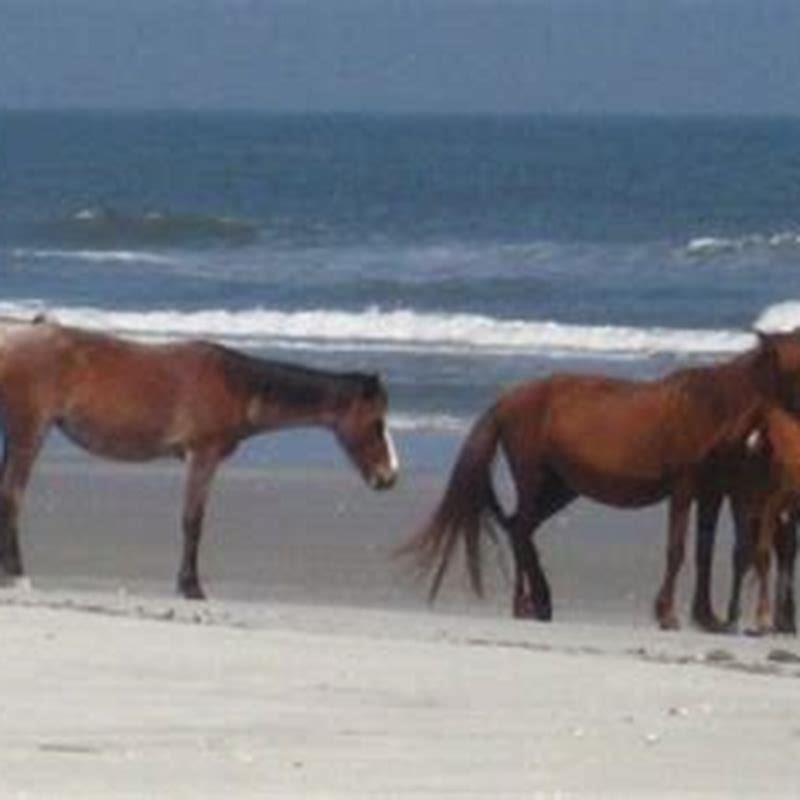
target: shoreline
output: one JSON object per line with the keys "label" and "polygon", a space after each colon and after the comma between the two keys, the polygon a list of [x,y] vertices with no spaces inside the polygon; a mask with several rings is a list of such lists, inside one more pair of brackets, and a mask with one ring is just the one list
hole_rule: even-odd
{"label": "shoreline", "polygon": [[[369,490],[352,468],[224,465],[212,488],[200,551],[200,573],[211,598],[426,610],[427,583],[417,580],[411,564],[392,557],[392,551],[426,521],[441,497],[449,473],[431,470],[402,475],[397,488],[380,494]],[[43,461],[36,470],[21,513],[20,540],[27,575],[36,587],[122,590],[172,596],[181,543],[180,525],[183,473],[180,463],[120,464],[87,457],[68,461]],[[662,577],[666,539],[666,504],[633,511],[622,511],[580,500],[540,528],[535,538],[553,591],[555,620],[619,620],[638,625],[652,625],[652,603]],[[503,617],[510,613],[512,560],[505,541],[499,546],[484,545],[487,598],[480,600],[471,595],[462,561],[455,558],[437,601],[436,610]],[[727,606],[732,535],[728,513],[722,514],[715,557],[714,596],[718,614]],[[688,625],[688,604],[695,577],[691,536],[676,598],[681,620]],[[744,592],[744,620],[749,622],[749,593]],[[504,503],[512,502],[504,493],[500,474],[500,496]]]}

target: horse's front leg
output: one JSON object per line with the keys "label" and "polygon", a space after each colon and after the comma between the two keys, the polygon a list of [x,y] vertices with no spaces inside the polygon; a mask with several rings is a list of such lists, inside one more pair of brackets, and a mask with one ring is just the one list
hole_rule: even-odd
{"label": "horse's front leg", "polygon": [[678,487],[671,496],[669,507],[669,525],[665,576],[655,602],[655,613],[661,628],[667,630],[677,629],[679,624],[674,608],[674,598],[677,576],[683,563],[688,520],[692,497],[690,492],[683,487]]}
{"label": "horse's front leg", "polygon": [[771,607],[769,593],[769,575],[771,564],[771,553],[775,532],[775,527],[778,522],[778,515],[783,505],[780,495],[776,494],[764,504],[758,530],[758,535],[753,555],[753,559],[758,581],[758,593],[755,624],[755,632],[760,634],[769,633],[772,629]]}
{"label": "horse's front leg", "polygon": [[43,426],[31,425],[19,428],[15,425],[9,425],[6,434],[5,446],[0,484],[0,564],[7,575],[16,578],[22,577],[24,571],[19,542],[18,519],[23,498],[35,460],[40,448],[44,433]]}
{"label": "horse's front leg", "polygon": [[734,531],[735,539],[732,557],[732,572],[731,589],[728,606],[726,623],[728,630],[735,631],[738,627],[741,614],[741,594],[744,577],[752,564],[754,544],[758,534],[758,521],[760,517],[752,515],[752,510],[747,507],[740,501],[732,498],[732,506],[734,521]]}
{"label": "horse's front leg", "polygon": [[698,499],[696,542],[696,575],[695,592],[692,607],[692,615],[695,622],[706,631],[717,632],[723,630],[723,625],[714,613],[711,598],[711,591],[713,556],[718,518],[723,496],[721,492],[712,492]]}
{"label": "horse's front leg", "polygon": [[796,615],[793,584],[797,549],[796,524],[793,513],[783,512],[779,517],[775,534],[774,548],[776,557],[777,573],[775,599],[774,626],[776,631],[783,633],[796,633]]}
{"label": "horse's front leg", "polygon": [[210,486],[221,458],[217,450],[191,451],[188,457],[188,468],[182,517],[183,539],[183,553],[177,580],[177,587],[179,594],[188,599],[206,599],[198,574],[198,555],[206,504]]}

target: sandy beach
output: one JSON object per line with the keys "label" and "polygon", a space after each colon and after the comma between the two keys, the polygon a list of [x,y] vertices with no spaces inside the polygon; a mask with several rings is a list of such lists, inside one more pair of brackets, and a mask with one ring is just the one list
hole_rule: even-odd
{"label": "sandy beach", "polygon": [[[347,469],[311,472],[233,468],[222,471],[210,508],[200,566],[211,601],[192,604],[173,597],[181,474],[170,466],[124,467],[96,461],[41,464],[27,498],[21,543],[32,585],[0,590],[0,623],[4,632],[0,796],[27,798],[351,797],[796,796],[800,791],[800,646],[794,637],[710,636],[690,629],[662,634],[651,621],[650,608],[663,561],[664,508],[623,513],[579,503],[542,531],[540,549],[554,589],[555,622],[549,625],[511,621],[502,553],[486,552],[492,591],[484,602],[471,598],[459,569],[453,572],[435,609],[426,607],[423,586],[388,554],[431,511],[446,476],[432,473],[408,475],[392,493],[373,494]],[[722,609],[731,536],[726,522],[718,545],[716,598]],[[685,621],[692,570],[686,568],[681,585],[681,615]]]}

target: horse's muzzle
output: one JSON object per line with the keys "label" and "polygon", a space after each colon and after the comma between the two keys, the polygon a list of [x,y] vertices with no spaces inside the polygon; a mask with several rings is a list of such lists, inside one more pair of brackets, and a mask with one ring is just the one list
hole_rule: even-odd
{"label": "horse's muzzle", "polygon": [[379,491],[391,489],[397,481],[399,471],[391,469],[376,470],[369,478],[368,483],[372,489]]}

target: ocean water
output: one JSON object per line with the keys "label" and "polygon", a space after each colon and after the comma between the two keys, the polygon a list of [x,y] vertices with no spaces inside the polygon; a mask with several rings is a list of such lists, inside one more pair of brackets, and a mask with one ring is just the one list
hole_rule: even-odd
{"label": "ocean water", "polygon": [[[784,329],[800,325],[800,120],[602,117],[289,115],[158,113],[0,113],[0,314],[23,314],[44,308],[66,322],[149,340],[207,336],[265,356],[336,369],[380,371],[390,388],[393,426],[411,466],[447,463],[467,426],[498,392],[514,382],[564,369],[650,377],[687,364],[727,357],[751,345],[753,328]],[[305,463],[338,458],[333,445],[301,434],[285,434],[248,449],[245,458]]]}

